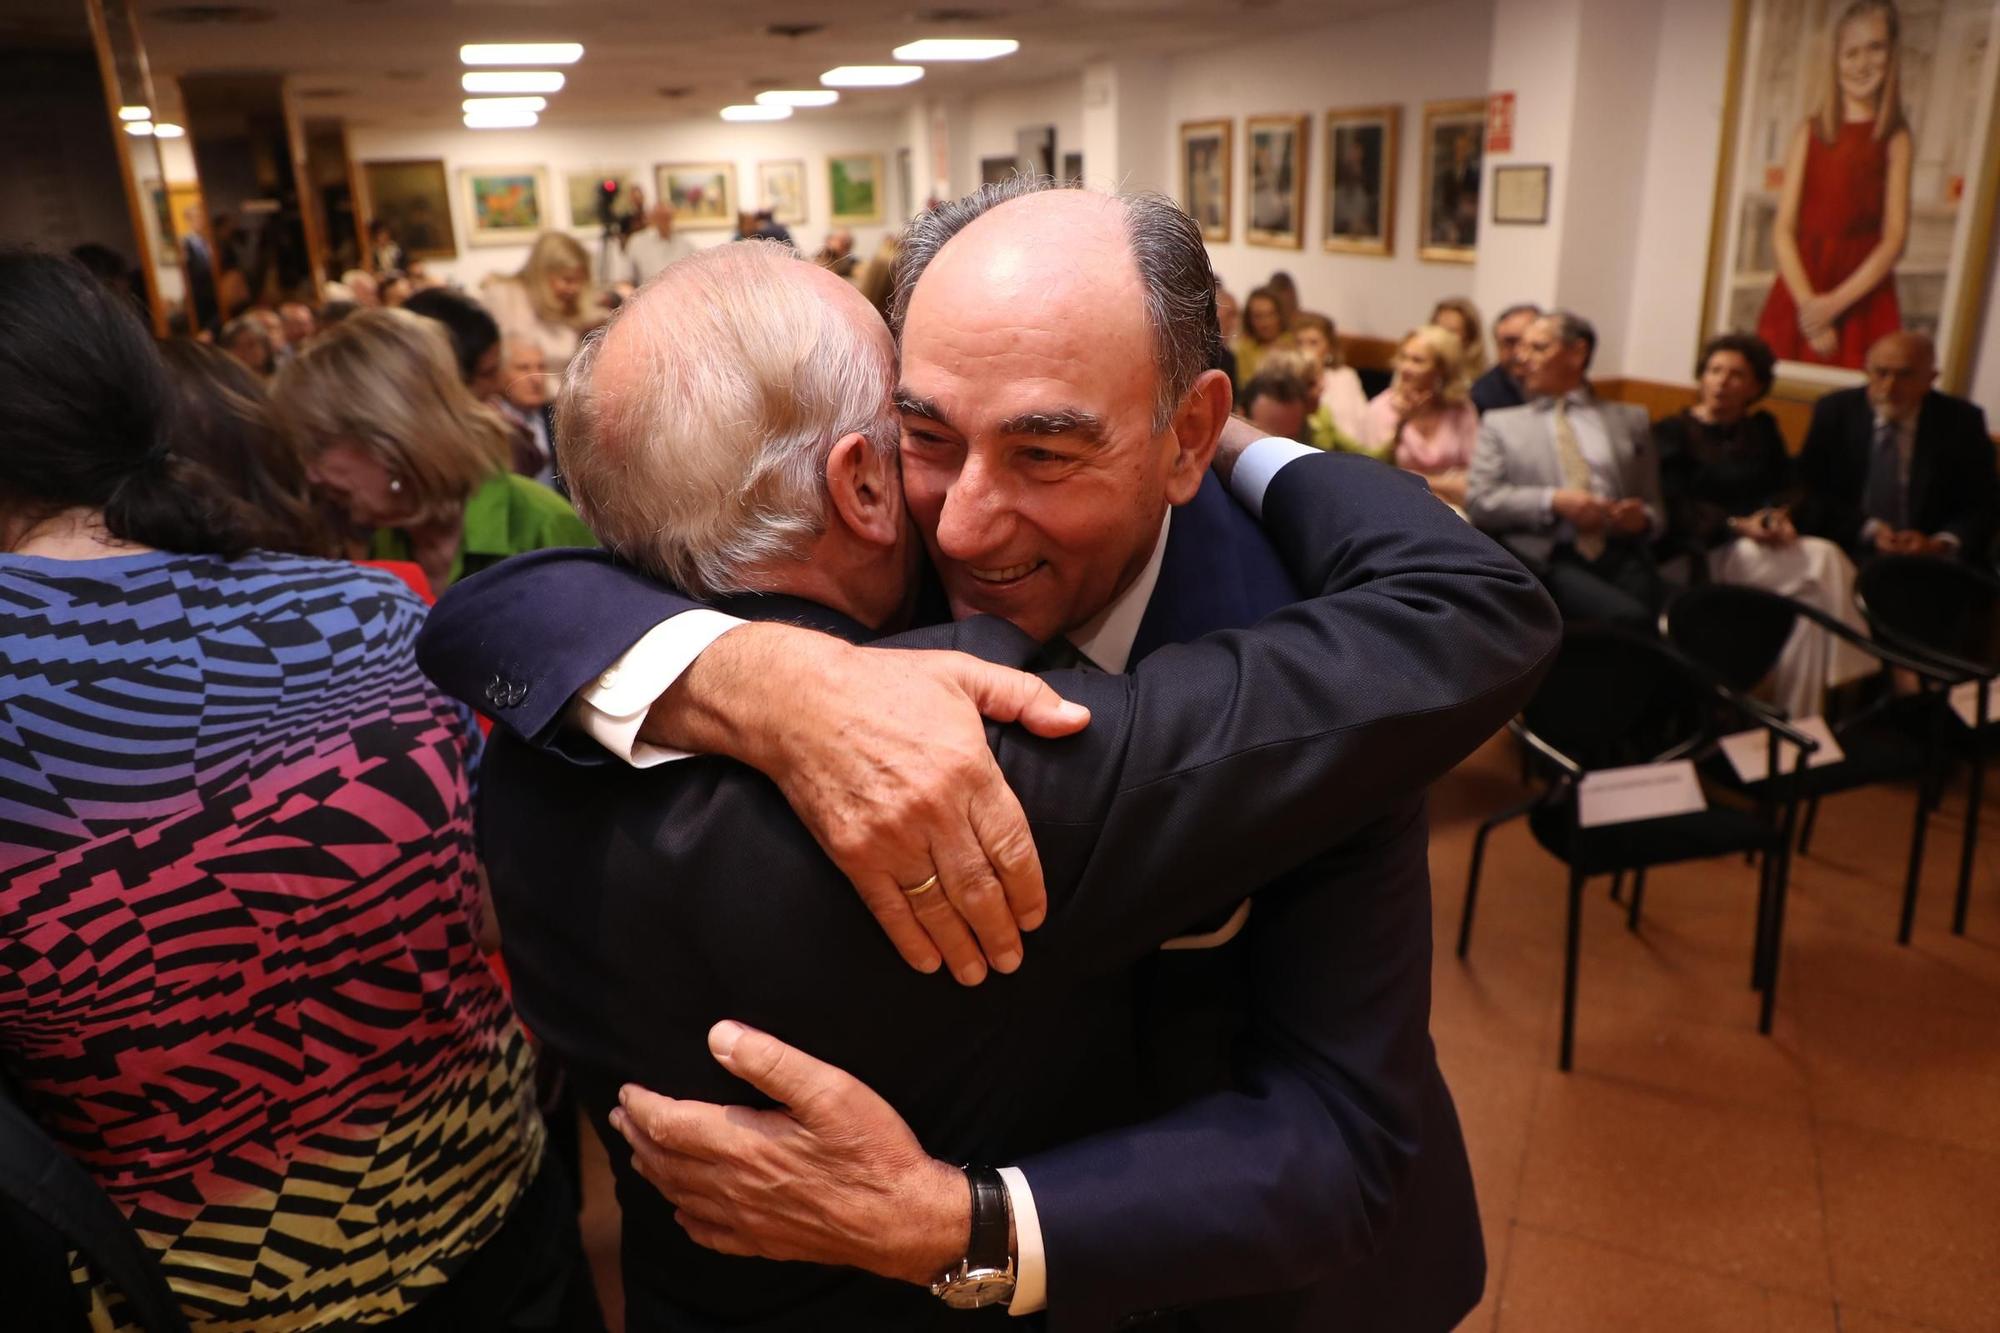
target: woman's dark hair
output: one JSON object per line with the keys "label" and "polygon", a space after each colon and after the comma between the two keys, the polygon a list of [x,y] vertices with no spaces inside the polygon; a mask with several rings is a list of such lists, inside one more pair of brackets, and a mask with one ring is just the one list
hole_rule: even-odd
{"label": "woman's dark hair", "polygon": [[1708,338],[1701,349],[1696,368],[1696,379],[1700,378],[1713,356],[1721,352],[1733,352],[1743,357],[1759,386],[1759,397],[1769,393],[1774,384],[1776,358],[1772,350],[1762,338],[1752,334],[1736,333],[1725,333]]}
{"label": "woman's dark hair", "polygon": [[210,345],[180,338],[160,345],[176,398],[174,454],[204,467],[239,506],[242,524],[255,547],[310,556],[332,556],[336,549],[335,539],[315,506],[303,459],[276,423],[265,384],[232,356]]}
{"label": "woman's dark hair", "polygon": [[461,379],[469,384],[474,377],[479,360],[500,341],[500,332],[494,319],[478,301],[459,293],[442,288],[434,288],[415,293],[404,302],[403,309],[436,321],[444,326],[452,344]]}
{"label": "woman's dark hair", "polygon": [[74,507],[100,511],[112,536],[173,552],[237,555],[251,544],[233,508],[205,468],[173,454],[173,393],[151,334],[126,302],[107,290],[73,260],[21,251],[0,251],[0,403],[0,515],[32,521]]}

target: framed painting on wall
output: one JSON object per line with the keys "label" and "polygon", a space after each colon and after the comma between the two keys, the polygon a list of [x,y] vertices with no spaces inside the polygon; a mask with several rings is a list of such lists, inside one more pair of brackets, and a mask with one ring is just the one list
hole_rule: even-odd
{"label": "framed painting on wall", "polygon": [[883,215],[882,191],[884,180],[883,157],[879,154],[862,153],[829,156],[828,171],[831,220],[837,224],[868,224],[881,222]]}
{"label": "framed painting on wall", "polygon": [[472,245],[517,244],[532,242],[537,235],[551,226],[546,170],[539,166],[483,166],[462,168],[459,173],[464,194],[468,221],[468,239]]}
{"label": "framed painting on wall", "polygon": [[1180,206],[1197,220],[1206,241],[1227,243],[1231,235],[1231,159],[1233,139],[1233,121],[1227,119],[1184,123],[1180,128]]}
{"label": "framed painting on wall", "polygon": [[2000,61],[2000,0],[1931,0],[1924,4],[1851,6],[1838,0],[1738,0],[1732,37],[1702,332],[1755,331],[1777,352],[1780,396],[1804,398],[1861,382],[1866,349],[1889,331],[1914,330],[1935,338],[1944,387],[1962,393],[1985,304],[1995,197],[1996,61]]}
{"label": "framed painting on wall", "polygon": [[1080,185],[1083,179],[1083,156],[1081,152],[1064,152],[1062,178],[1065,182]]}
{"label": "framed painting on wall", "polygon": [[656,190],[659,198],[671,204],[676,211],[675,227],[691,230],[734,228],[737,222],[734,185],[735,169],[732,163],[709,162],[705,163],[663,163],[656,167]]}
{"label": "framed painting on wall", "polygon": [[602,224],[597,212],[600,185],[606,180],[616,180],[619,188],[613,200],[613,222],[643,210],[637,192],[641,178],[638,168],[626,166],[583,169],[567,173],[565,179],[570,228],[599,231]]}
{"label": "framed painting on wall", "polygon": [[1401,107],[1382,106],[1328,112],[1325,142],[1327,165],[1324,208],[1324,248],[1329,251],[1387,257],[1393,253]]}
{"label": "framed painting on wall", "polygon": [[805,165],[802,160],[761,161],[758,165],[758,195],[760,207],[770,209],[776,222],[787,226],[805,223],[808,218]]}
{"label": "framed painting on wall", "polygon": [[1018,159],[1012,156],[980,158],[980,180],[982,185],[999,184],[1011,179],[1016,173]]}
{"label": "framed painting on wall", "polygon": [[1303,248],[1306,152],[1310,121],[1304,116],[1258,116],[1246,118],[1247,204],[1245,239],[1250,244],[1296,249]]}
{"label": "framed painting on wall", "polygon": [[1419,257],[1427,261],[1474,263],[1480,220],[1480,199],[1487,103],[1483,97],[1425,104],[1423,128],[1423,159],[1419,227]]}
{"label": "framed painting on wall", "polygon": [[370,161],[361,164],[364,217],[385,222],[408,258],[449,260],[457,258],[450,194],[445,166],[441,159]]}

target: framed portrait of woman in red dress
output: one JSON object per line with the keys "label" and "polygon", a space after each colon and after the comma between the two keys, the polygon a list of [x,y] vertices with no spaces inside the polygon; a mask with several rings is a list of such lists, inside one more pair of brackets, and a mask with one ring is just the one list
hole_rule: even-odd
{"label": "framed portrait of woman in red dress", "polygon": [[1995,82],[2000,60],[2000,0],[1738,0],[1702,333],[1756,332],[1778,353],[1781,394],[1806,397],[1859,382],[1866,349],[1886,333],[1913,328],[1937,340],[1946,388],[1963,389],[1986,295],[1995,195]]}

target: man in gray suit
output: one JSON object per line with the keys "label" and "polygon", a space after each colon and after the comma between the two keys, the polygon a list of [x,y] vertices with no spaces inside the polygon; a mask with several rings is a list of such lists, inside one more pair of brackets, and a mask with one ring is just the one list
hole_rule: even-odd
{"label": "man in gray suit", "polygon": [[1593,326],[1570,311],[1552,311],[1531,325],[1524,341],[1527,405],[1488,412],[1481,420],[1478,443],[1468,472],[1466,509],[1474,524],[1495,536],[1542,579],[1566,620],[1597,620],[1644,628],[1653,623],[1660,599],[1660,583],[1649,545],[1664,528],[1659,473],[1646,413],[1636,405],[1607,402],[1596,397],[1585,376],[1597,342]]}

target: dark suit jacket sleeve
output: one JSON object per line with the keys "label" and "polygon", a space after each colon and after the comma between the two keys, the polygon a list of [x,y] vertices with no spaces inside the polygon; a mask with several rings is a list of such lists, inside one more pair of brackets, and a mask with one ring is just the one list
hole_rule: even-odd
{"label": "dark suit jacket sleeve", "polygon": [[1847,393],[1826,394],[1815,405],[1807,435],[1798,459],[1798,475],[1803,494],[1793,517],[1800,532],[1825,538],[1851,551],[1858,545],[1863,519],[1860,488],[1851,481],[1850,432],[1844,405],[1850,400]]}
{"label": "dark suit jacket sleeve", "polygon": [[1942,475],[1935,479],[1932,487],[1947,500],[1942,507],[1945,517],[1931,533],[1948,532],[1958,537],[1962,556],[1983,562],[1993,531],[1995,479],[1994,452],[1983,411],[1976,404],[1935,394],[1931,400],[1948,408],[1940,413],[1938,449]]}
{"label": "dark suit jacket sleeve", "polygon": [[530,743],[557,750],[580,762],[607,762],[610,757],[600,747],[562,724],[571,696],[602,673],[651,628],[674,615],[701,605],[594,550],[558,547],[515,556],[450,587],[432,610],[415,645],[420,666],[442,689]]}

